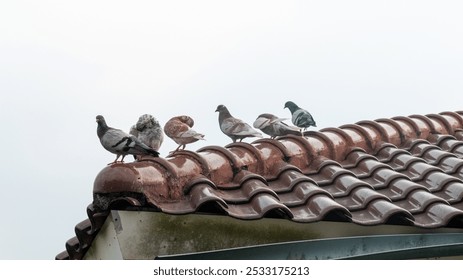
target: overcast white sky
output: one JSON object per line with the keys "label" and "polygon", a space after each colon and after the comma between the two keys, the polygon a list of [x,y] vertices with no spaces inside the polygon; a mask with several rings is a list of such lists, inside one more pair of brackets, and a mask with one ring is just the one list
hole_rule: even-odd
{"label": "overcast white sky", "polygon": [[[86,207],[91,203],[94,178],[115,156],[102,148],[96,135],[95,115],[103,114],[109,125],[128,131],[141,114],[151,113],[163,124],[174,115],[187,114],[195,119],[195,129],[205,134],[207,140],[186,146],[193,151],[207,145],[226,145],[231,141],[218,129],[216,106],[224,103],[234,116],[252,123],[260,113],[272,113],[282,117],[289,117],[289,111],[283,108],[285,102],[291,100],[313,113],[318,129],[386,117],[463,110],[463,4],[459,1],[145,1],[14,1],[0,2],[0,119],[3,133],[0,140],[3,156],[0,166],[1,185],[0,222],[0,259],[52,259],[65,248],[65,242],[74,235],[74,226],[86,218]],[[162,156],[177,147],[172,140],[166,139],[160,151]]]}

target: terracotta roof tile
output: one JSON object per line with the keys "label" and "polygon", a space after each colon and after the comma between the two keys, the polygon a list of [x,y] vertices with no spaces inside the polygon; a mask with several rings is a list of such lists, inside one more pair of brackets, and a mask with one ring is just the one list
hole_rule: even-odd
{"label": "terracotta roof tile", "polygon": [[463,111],[423,115],[399,116],[389,119],[368,120],[335,128],[325,128],[319,131],[311,131],[304,137],[289,135],[275,139],[261,139],[251,143],[235,143],[224,146],[207,146],[197,151],[180,151],[165,159],[159,158],[124,164],[116,164],[106,167],[97,175],[94,185],[94,201],[88,208],[89,219],[76,226],[76,236],[66,243],[67,251],[57,255],[56,259],[70,259],[81,258],[92,241],[111,209],[136,209],[158,211],[176,215],[181,214],[207,212],[249,220],[270,217],[282,218],[301,223],[309,223],[319,221],[341,221],[364,225],[401,224],[422,228],[463,227]]}

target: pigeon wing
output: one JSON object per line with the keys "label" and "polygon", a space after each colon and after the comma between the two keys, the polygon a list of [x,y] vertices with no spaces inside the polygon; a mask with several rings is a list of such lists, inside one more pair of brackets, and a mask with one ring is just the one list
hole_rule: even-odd
{"label": "pigeon wing", "polygon": [[128,141],[132,136],[118,129],[111,128],[107,130],[107,132],[100,139],[100,141],[103,147],[107,150],[113,153],[126,153],[123,149],[127,144]]}
{"label": "pigeon wing", "polygon": [[254,121],[253,126],[253,127],[259,129],[263,129],[271,125],[272,121],[272,120],[266,117],[260,116]]}
{"label": "pigeon wing", "polygon": [[109,129],[106,133],[100,140],[104,148],[112,153],[124,155],[130,154],[141,155],[145,155],[149,154],[157,156],[158,153],[143,143],[136,137],[132,135],[128,134],[121,130],[117,129]]}
{"label": "pigeon wing", "polygon": [[296,126],[301,127],[315,126],[315,122],[313,119],[312,115],[306,110],[302,109],[299,109],[295,111],[292,116],[292,121]]}
{"label": "pigeon wing", "polygon": [[182,133],[188,130],[189,129],[188,125],[185,124],[177,120],[169,120],[164,127],[164,131],[168,137],[173,138],[173,137],[177,137]]}
{"label": "pigeon wing", "polygon": [[199,133],[192,129],[188,129],[187,131],[180,133],[180,135],[179,136],[183,138],[194,138],[198,140],[200,140],[204,139],[204,135]]}
{"label": "pigeon wing", "polygon": [[258,131],[254,130],[251,126],[239,119],[233,118],[226,118],[221,125],[221,127],[224,133],[227,134],[239,136],[251,135],[258,136],[263,136]]}

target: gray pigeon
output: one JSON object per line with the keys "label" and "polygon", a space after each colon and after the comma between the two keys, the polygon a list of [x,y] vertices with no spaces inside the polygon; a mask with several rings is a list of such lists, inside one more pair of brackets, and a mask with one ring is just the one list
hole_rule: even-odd
{"label": "gray pigeon", "polygon": [[260,129],[263,132],[268,135],[273,139],[278,136],[282,136],[290,134],[292,135],[296,135],[300,136],[301,134],[300,130],[297,127],[291,126],[283,122],[286,119],[279,118],[272,114],[266,113],[258,116],[258,117],[253,124],[254,128]]}
{"label": "gray pigeon", "polygon": [[170,119],[164,126],[164,131],[166,135],[179,145],[174,152],[179,150],[180,148],[184,149],[187,144],[195,142],[199,140],[204,140],[204,135],[195,131],[192,128],[194,124],[194,120],[191,117],[184,115],[180,116],[177,116]]}
{"label": "gray pigeon", "polygon": [[241,120],[233,117],[228,110],[225,105],[219,105],[216,110],[216,112],[219,112],[219,124],[220,128],[223,133],[231,138],[233,142],[239,141],[240,142],[247,137],[262,137],[261,133],[255,130],[249,125]]}
{"label": "gray pigeon", "polygon": [[313,118],[311,114],[308,111],[297,106],[294,102],[288,101],[287,103],[286,101],[284,108],[288,108],[291,112],[292,116],[292,123],[298,127],[301,128],[301,133],[309,127],[312,126],[316,127],[316,123]]}
{"label": "gray pigeon", "polygon": [[132,126],[129,133],[135,136],[143,143],[154,150],[158,152],[162,144],[164,139],[164,134],[162,129],[158,121],[151,114],[145,114],[140,116],[136,124]]}
{"label": "gray pigeon", "polygon": [[124,131],[110,127],[106,123],[104,117],[100,115],[96,116],[96,121],[98,124],[97,130],[97,134],[103,147],[110,152],[117,155],[115,161],[109,164],[113,164],[117,162],[118,158],[122,155],[121,163],[123,161],[124,157],[129,154],[136,155],[150,155],[156,157],[160,156],[158,152],[144,144],[134,136],[124,132]]}

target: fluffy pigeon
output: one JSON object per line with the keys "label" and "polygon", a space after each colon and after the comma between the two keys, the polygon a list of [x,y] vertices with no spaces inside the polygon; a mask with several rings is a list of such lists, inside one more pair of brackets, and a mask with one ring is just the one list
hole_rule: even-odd
{"label": "fluffy pigeon", "polygon": [[170,119],[164,126],[164,131],[166,135],[179,145],[174,152],[179,150],[180,148],[184,149],[187,144],[195,142],[199,140],[204,140],[204,135],[195,131],[192,128],[194,124],[194,120],[190,117],[185,115],[180,115],[182,116],[177,116]]}
{"label": "fluffy pigeon", "polygon": [[115,161],[109,164],[113,164],[117,162],[118,158],[122,155],[121,163],[123,161],[124,157],[129,154],[136,155],[150,155],[156,157],[160,156],[158,152],[144,144],[134,136],[127,133],[119,129],[112,128],[107,125],[103,116],[99,115],[95,117],[98,124],[97,130],[97,134],[103,147],[110,152],[117,155]]}
{"label": "fluffy pigeon", "polygon": [[312,126],[316,127],[316,123],[313,118],[311,114],[308,111],[297,106],[294,102],[288,101],[287,103],[286,101],[284,108],[288,108],[291,112],[292,116],[292,123],[298,127],[301,128],[301,133],[309,127]]}
{"label": "fluffy pigeon", "polygon": [[283,122],[286,119],[279,118],[272,114],[267,113],[259,115],[253,124],[254,128],[260,129],[263,132],[268,135],[273,139],[278,136],[282,136],[290,134],[295,135],[301,135],[300,131],[297,127],[291,126]]}
{"label": "fluffy pigeon", "polygon": [[219,125],[221,130],[224,134],[228,136],[235,142],[238,140],[241,142],[243,138],[250,137],[262,137],[261,133],[255,130],[248,124],[239,119],[233,117],[228,110],[226,106],[222,105],[219,105],[216,110],[216,112],[219,112]]}
{"label": "fluffy pigeon", "polygon": [[159,152],[160,147],[163,142],[164,138],[164,134],[162,129],[158,121],[153,116],[148,114],[145,114],[140,116],[136,124],[132,126],[130,130],[130,134],[136,136],[140,141],[154,150]]}

